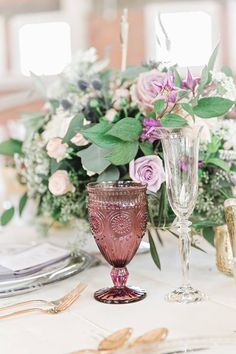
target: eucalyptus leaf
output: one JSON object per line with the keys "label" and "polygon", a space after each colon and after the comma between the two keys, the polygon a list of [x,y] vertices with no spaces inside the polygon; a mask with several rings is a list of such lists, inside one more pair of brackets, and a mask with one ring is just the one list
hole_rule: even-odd
{"label": "eucalyptus leaf", "polygon": [[116,137],[124,141],[131,142],[138,140],[140,135],[142,131],[142,125],[140,121],[136,119],[132,118],[124,118],[119,121],[115,124],[113,126],[108,132],[107,135]]}
{"label": "eucalyptus leaf", "polygon": [[186,120],[182,117],[176,114],[170,113],[170,114],[163,115],[165,116],[161,119],[161,122],[162,126],[166,127],[175,128],[183,127],[188,125]]}
{"label": "eucalyptus leaf", "polygon": [[150,232],[148,232],[148,236],[150,247],[150,252],[153,260],[155,264],[159,269],[160,271],[161,269],[161,265],[159,256],[154,242],[152,236]]}
{"label": "eucalyptus leaf", "polygon": [[69,143],[72,138],[81,130],[83,126],[84,116],[82,113],[78,113],[71,121],[66,134],[64,138],[63,139],[63,143]]}
{"label": "eucalyptus leaf", "polygon": [[234,77],[232,69],[228,66],[224,66],[221,68],[221,72],[223,72],[226,76],[234,78],[232,77]]}
{"label": "eucalyptus leaf", "polygon": [[180,75],[176,68],[175,67],[173,71],[174,71],[175,82],[175,86],[177,87],[181,87],[182,80]]}
{"label": "eucalyptus leaf", "polygon": [[137,154],[139,145],[138,141],[134,142],[122,142],[116,145],[115,147],[110,154],[106,156],[109,161],[114,165],[123,165],[128,163],[132,160],[134,159]]}
{"label": "eucalyptus leaf", "polygon": [[2,227],[3,226],[4,226],[8,224],[12,219],[14,215],[15,210],[14,207],[12,207],[8,209],[3,212],[0,219]]}
{"label": "eucalyptus leaf", "polygon": [[117,167],[113,166],[109,166],[102,174],[101,173],[97,179],[98,182],[109,181],[115,181],[119,180],[120,174],[119,169]]}
{"label": "eucalyptus leaf", "polygon": [[110,162],[106,157],[111,150],[107,149],[104,149],[99,147],[94,144],[92,144],[87,148],[82,150],[77,153],[78,156],[81,157],[83,167],[87,170],[96,173],[101,174],[110,164]]}
{"label": "eucalyptus leaf", "polygon": [[214,229],[211,227],[207,227],[203,229],[203,235],[206,240],[214,247],[214,234],[215,236]]}
{"label": "eucalyptus leaf", "polygon": [[230,172],[230,168],[228,164],[224,161],[218,158],[209,158],[206,163],[209,164],[214,165],[220,168],[228,173]]}
{"label": "eucalyptus leaf", "polygon": [[21,216],[26,205],[28,199],[28,195],[26,191],[22,196],[19,202],[19,215]]}
{"label": "eucalyptus leaf", "polygon": [[202,71],[200,81],[198,88],[198,97],[203,91],[203,90],[208,82],[209,76],[208,66],[205,66]]}
{"label": "eucalyptus leaf", "polygon": [[235,103],[236,102],[231,101],[231,100],[220,97],[206,97],[199,100],[198,101],[197,105],[193,107],[194,114],[202,118],[209,118],[218,117],[223,115],[227,113],[232,107]]}
{"label": "eucalyptus leaf", "polygon": [[[208,71],[210,75],[211,76],[211,71],[213,71],[215,64],[216,59],[218,54],[219,44],[218,44],[211,55],[207,65],[208,67]],[[211,78],[210,76],[210,80]]]}
{"label": "eucalyptus leaf", "polygon": [[210,227],[214,227],[218,225],[218,223],[214,221],[208,220],[200,220],[193,222],[192,225],[196,230],[199,230],[203,228]]}
{"label": "eucalyptus leaf", "polygon": [[68,170],[68,172],[71,168],[71,165],[69,161],[67,160],[63,160],[59,162],[58,162],[54,159],[52,158],[50,161],[50,171],[51,175],[55,173],[58,170]]}
{"label": "eucalyptus leaf", "polygon": [[17,154],[21,154],[22,152],[22,145],[23,145],[22,141],[15,139],[10,139],[5,141],[1,143],[0,144],[0,154],[3,155],[12,156],[17,153]]}

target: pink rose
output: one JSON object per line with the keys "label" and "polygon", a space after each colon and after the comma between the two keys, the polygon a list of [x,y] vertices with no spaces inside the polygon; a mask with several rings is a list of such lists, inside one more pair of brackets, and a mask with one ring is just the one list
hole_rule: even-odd
{"label": "pink rose", "polygon": [[65,158],[67,154],[67,152],[68,144],[64,143],[62,143],[62,139],[60,138],[52,138],[48,143],[46,147],[47,152],[49,156],[50,157],[56,159],[57,162],[59,162]]}
{"label": "pink rose", "polygon": [[73,192],[75,191],[75,187],[73,185],[70,181],[69,176],[67,171],[63,170],[58,170],[49,178],[49,182],[48,186],[49,190],[52,194],[56,196],[60,196],[65,194],[69,192]]}
{"label": "pink rose", "polygon": [[109,109],[106,113],[104,118],[109,122],[113,122],[115,118],[117,115],[117,111],[115,109],[111,108],[112,109]]}
{"label": "pink rose", "polygon": [[141,109],[146,113],[154,110],[154,104],[157,100],[164,99],[167,104],[172,106],[176,102],[177,94],[179,88],[175,87],[174,80],[174,75],[172,72],[164,73],[160,72],[154,68],[153,70],[146,72],[140,74],[138,78],[137,83],[132,90],[132,97],[134,101],[139,107]]}
{"label": "pink rose", "polygon": [[77,133],[71,140],[72,143],[77,146],[84,146],[88,144],[89,143],[84,137],[81,133]]}
{"label": "pink rose", "polygon": [[162,161],[158,156],[154,155],[150,155],[148,156],[144,156],[130,162],[129,167],[129,173],[132,180],[147,185],[147,189],[155,193],[158,191],[161,185],[165,180],[165,174]]}

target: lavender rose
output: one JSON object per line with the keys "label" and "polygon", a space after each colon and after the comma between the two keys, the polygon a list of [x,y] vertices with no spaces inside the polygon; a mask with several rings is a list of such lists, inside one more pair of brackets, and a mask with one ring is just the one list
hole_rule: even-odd
{"label": "lavender rose", "polygon": [[172,104],[176,102],[177,94],[180,88],[175,87],[174,82],[174,76],[173,72],[163,73],[155,69],[148,72],[141,73],[138,78],[137,84],[133,87],[132,98],[136,102],[140,109],[147,113],[154,110],[154,104],[157,100],[164,99],[167,104]]}
{"label": "lavender rose", "polygon": [[161,185],[165,180],[165,174],[162,161],[158,156],[152,155],[144,156],[130,162],[129,167],[129,173],[132,180],[147,185],[147,189],[155,193],[159,190]]}

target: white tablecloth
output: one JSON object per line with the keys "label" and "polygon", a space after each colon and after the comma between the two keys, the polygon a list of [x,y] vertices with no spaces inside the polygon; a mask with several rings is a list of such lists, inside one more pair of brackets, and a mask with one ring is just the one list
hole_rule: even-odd
{"label": "white tablecloth", "polygon": [[[55,284],[50,285],[36,292],[8,299],[0,299],[0,306],[15,302],[34,298],[55,299],[61,296],[74,287],[80,281],[86,282],[89,286],[77,303],[65,312],[58,315],[51,315],[35,314],[2,320],[0,324],[0,354],[65,354],[83,348],[95,348],[98,342],[105,335],[124,327],[134,327],[134,336],[157,327],[167,327],[169,331],[169,338],[231,334],[236,331],[236,285],[233,279],[217,272],[215,265],[215,252],[213,248],[206,254],[196,250],[192,250],[191,263],[191,276],[193,285],[199,288],[208,295],[209,299],[201,303],[185,305],[169,303],[164,300],[164,295],[175,287],[180,285],[180,273],[177,240],[169,235],[164,235],[164,247],[160,246],[159,251],[162,263],[162,272],[158,271],[151,258],[150,254],[138,255],[134,258],[128,268],[130,272],[129,284],[146,288],[148,295],[146,299],[137,303],[121,305],[110,305],[99,303],[93,299],[94,291],[110,284],[109,267],[104,261],[99,267],[89,269],[71,278]],[[33,227],[11,225],[1,231],[0,236],[0,247],[4,247],[4,243],[19,242],[26,242],[37,238],[36,232]],[[65,243],[66,236],[57,232],[50,237],[53,242],[60,244]]]}

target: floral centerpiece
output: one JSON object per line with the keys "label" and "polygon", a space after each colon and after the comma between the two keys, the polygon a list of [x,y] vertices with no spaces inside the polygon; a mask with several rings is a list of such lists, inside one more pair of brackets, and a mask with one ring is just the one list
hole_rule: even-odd
{"label": "floral centerpiece", "polygon": [[[88,182],[127,179],[147,184],[149,196],[149,210],[150,222],[149,235],[152,254],[157,265],[160,266],[157,252],[152,239],[154,227],[157,230],[168,228],[174,220],[174,216],[168,204],[165,192],[165,176],[162,158],[162,149],[156,127],[183,127],[189,125],[203,125],[203,130],[199,165],[200,189],[198,201],[193,217],[193,227],[212,243],[213,226],[223,223],[223,201],[232,195],[232,185],[236,182],[235,171],[236,146],[234,121],[222,119],[235,106],[236,92],[234,81],[228,69],[218,73],[213,70],[217,50],[215,50],[200,77],[194,77],[188,70],[185,78],[181,78],[176,67],[167,67],[161,63],[150,62],[139,67],[131,67],[122,72],[106,69],[107,60],[98,61],[94,48],[86,52],[78,54],[72,64],[67,67],[46,90],[47,101],[41,112],[23,118],[26,130],[25,141],[11,139],[0,144],[0,153],[14,156],[15,166],[18,172],[21,183],[25,184],[27,190],[20,200],[19,209],[21,215],[28,198],[33,198],[37,204],[37,216],[49,227],[55,222],[65,225],[78,218],[87,219],[86,198],[86,186]],[[2,214],[1,219],[2,225],[8,224],[17,207],[13,206]],[[183,169],[188,168],[188,161],[180,161]],[[42,89],[44,83],[37,78],[37,86]]]}

